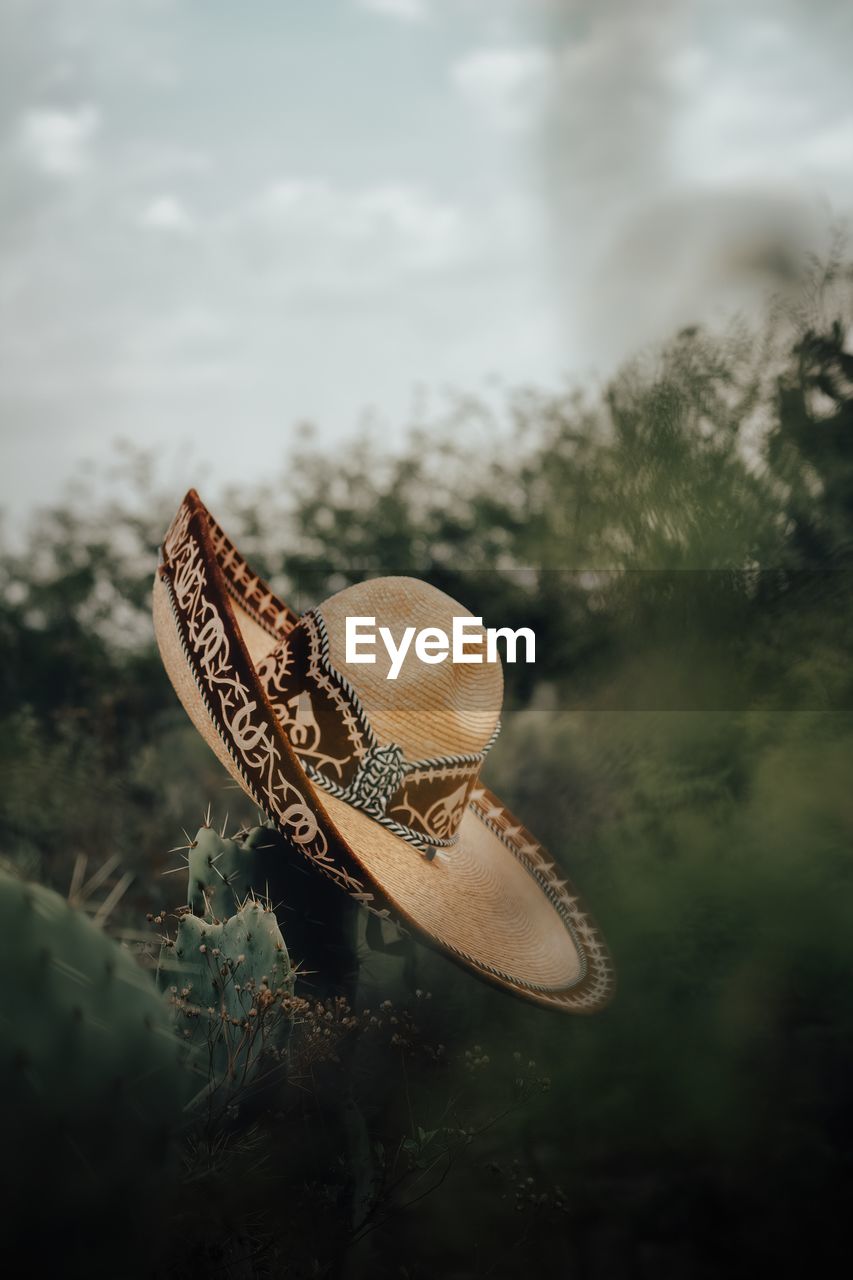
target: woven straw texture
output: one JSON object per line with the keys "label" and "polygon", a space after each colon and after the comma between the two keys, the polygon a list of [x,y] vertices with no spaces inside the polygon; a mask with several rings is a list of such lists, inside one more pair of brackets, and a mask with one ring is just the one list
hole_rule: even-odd
{"label": "woven straw texture", "polygon": [[[154,593],[155,630],[166,670],[193,723],[241,787],[275,819],[297,849],[373,911],[391,917],[481,975],[519,995],[567,1012],[591,1012],[608,1002],[614,987],[613,968],[601,935],[570,884],[539,844],[481,784],[475,784],[451,848],[432,861],[364,812],[310,780],[300,764],[257,675],[256,665],[287,638],[296,617],[247,569],[192,491],[168,534]],[[397,743],[409,760],[480,752],[489,741],[499,720],[503,681],[499,664],[423,664],[411,648],[396,682],[385,679],[391,662],[379,640],[374,665],[345,663],[344,624],[346,616],[372,616],[399,641],[404,627],[438,627],[451,634],[453,616],[470,616],[461,604],[414,578],[375,579],[345,590],[318,606],[328,632],[329,659],[353,687],[380,742]],[[255,767],[258,738],[266,750],[263,769]],[[233,711],[232,685],[240,712]],[[287,792],[288,808],[278,798]]]}

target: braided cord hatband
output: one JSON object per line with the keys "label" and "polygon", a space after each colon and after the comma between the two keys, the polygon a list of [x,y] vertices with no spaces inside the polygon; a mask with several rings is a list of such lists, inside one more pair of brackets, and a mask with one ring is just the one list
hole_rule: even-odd
{"label": "braided cord hatband", "polygon": [[330,794],[361,810],[399,837],[416,847],[427,859],[448,857],[446,852],[458,844],[459,832],[446,836],[432,834],[395,819],[387,810],[389,800],[401,789],[406,779],[432,772],[450,772],[467,770],[472,781],[501,730],[499,723],[481,752],[440,756],[409,762],[397,743],[380,744],[359,696],[347,678],[335,667],[330,658],[328,633],[322,615],[315,609],[303,616],[302,623],[316,632],[317,655],[326,675],[332,679],[365,729],[367,747],[354,777],[344,786],[302,754],[295,743],[294,747],[310,779]]}

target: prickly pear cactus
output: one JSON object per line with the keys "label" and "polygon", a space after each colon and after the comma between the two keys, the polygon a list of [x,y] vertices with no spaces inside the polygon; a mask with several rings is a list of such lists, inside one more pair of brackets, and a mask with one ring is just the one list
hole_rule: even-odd
{"label": "prickly pear cactus", "polygon": [[50,1209],[52,1227],[73,1230],[73,1221],[85,1205],[99,1202],[105,1214],[120,1204],[128,1224],[146,1211],[153,1185],[162,1181],[186,1101],[199,1087],[185,1063],[187,1051],[175,1034],[169,1006],[130,954],[57,894],[40,885],[24,882],[0,869],[0,1121],[12,1179],[9,1195],[4,1194],[4,1212],[13,1223],[35,1211],[33,1188],[41,1187]]}
{"label": "prickly pear cactus", "polygon": [[293,994],[294,977],[287,951],[274,912],[257,900],[246,900],[232,916],[222,921],[185,914],[180,918],[176,937],[161,955],[161,975],[173,1001],[178,1032],[197,1049],[206,1050],[211,1067],[211,1090],[227,1099],[233,1092],[283,1074],[291,1023],[288,1001]]}
{"label": "prickly pear cactus", "polygon": [[266,826],[256,827],[235,838],[227,838],[217,833],[213,827],[206,825],[199,829],[187,850],[188,876],[187,902],[194,914],[226,919],[235,912],[250,893],[267,894],[267,887],[263,880],[262,855],[271,838],[271,828]]}

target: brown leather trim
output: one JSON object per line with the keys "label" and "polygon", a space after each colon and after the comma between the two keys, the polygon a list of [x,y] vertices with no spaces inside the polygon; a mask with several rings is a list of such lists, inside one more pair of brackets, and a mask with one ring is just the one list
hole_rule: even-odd
{"label": "brown leather trim", "polygon": [[[567,988],[544,988],[501,972],[425,932],[414,919],[391,902],[339,832],[323,807],[322,794],[305,774],[248,655],[229,596],[227,570],[219,561],[210,528],[218,529],[194,489],[189,491],[165,537],[158,572],[169,590],[178,637],[212,725],[235,762],[248,794],[268,812],[293,848],[375,914],[394,919],[436,949],[464,963],[477,974],[503,989],[551,1008],[580,1013],[593,1012],[609,1000],[615,988],[614,968],[604,941],[572,885],[535,838],[520,825],[491,792],[476,786],[469,807],[500,839],[537,882],[559,912],[583,960],[581,977]],[[286,635],[296,617],[285,605],[276,612],[279,636]],[[264,596],[268,588],[256,574],[254,589]]]}

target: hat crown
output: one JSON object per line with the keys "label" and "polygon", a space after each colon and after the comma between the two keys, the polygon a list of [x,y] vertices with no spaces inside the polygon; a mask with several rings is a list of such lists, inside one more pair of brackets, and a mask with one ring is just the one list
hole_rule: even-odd
{"label": "hat crown", "polygon": [[[422,631],[443,632],[442,649],[450,650],[454,619],[474,616],[439,590],[409,578],[383,578],[348,588],[306,613],[257,669],[279,721],[310,777],[333,794],[382,821],[429,852],[453,843],[487,750],[497,731],[502,689],[500,662],[485,662],[484,637],[464,645],[466,654],[481,661],[453,662],[450,651],[441,662],[424,662],[414,638]],[[372,662],[354,661],[346,646],[347,620],[358,618]]]}
{"label": "hat crown", "polygon": [[[416,655],[415,638],[422,629],[438,629],[451,639],[454,617],[472,618],[470,611],[437,588],[416,579],[402,576],[377,578],[343,589],[317,607],[327,629],[330,661],[354,688],[380,742],[396,742],[410,761],[435,756],[480,753],[491,740],[499,722],[503,691],[501,662],[486,663],[485,643],[465,645],[466,654],[482,656],[481,663],[454,663],[451,654],[440,663],[425,663]],[[375,654],[375,664],[346,662],[346,618],[374,617],[376,644],[361,651]],[[388,679],[393,661],[378,629],[387,628],[398,647],[408,627],[416,629],[395,679]]]}

